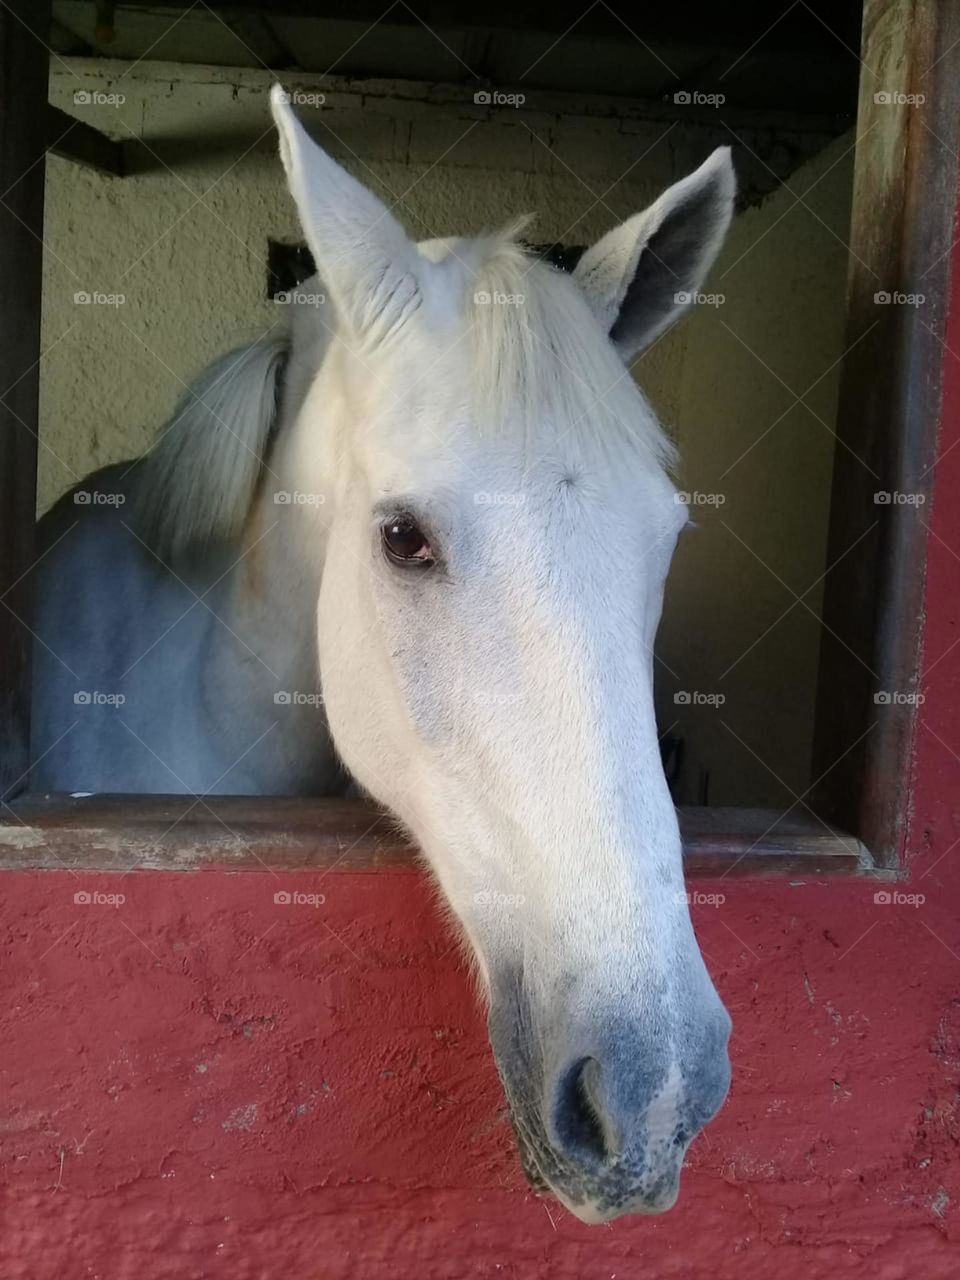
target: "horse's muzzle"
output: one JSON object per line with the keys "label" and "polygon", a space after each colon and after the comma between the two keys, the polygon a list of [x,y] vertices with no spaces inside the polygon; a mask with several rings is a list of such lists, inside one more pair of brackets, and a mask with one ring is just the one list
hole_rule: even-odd
{"label": "horse's muzzle", "polygon": [[628,1213],[654,1214],[670,1209],[677,1200],[683,1158],[693,1137],[713,1117],[726,1096],[731,1072],[726,1048],[731,1023],[718,998],[699,1017],[685,1020],[686,1039],[666,1034],[666,1026],[648,1027],[620,1016],[591,1019],[560,1036],[531,1034],[529,1014],[505,1026],[506,1009],[491,1008],[490,1031],[524,1171],[536,1190],[550,1190],[582,1221],[598,1224]]}

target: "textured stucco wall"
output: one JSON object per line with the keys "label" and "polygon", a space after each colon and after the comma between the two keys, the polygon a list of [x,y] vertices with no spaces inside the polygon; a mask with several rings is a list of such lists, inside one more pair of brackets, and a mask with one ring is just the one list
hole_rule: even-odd
{"label": "textured stucco wall", "polygon": [[[686,537],[673,573],[660,645],[663,726],[688,738],[688,763],[681,799],[698,800],[707,774],[711,803],[780,803],[807,786],[817,637],[815,617],[798,606],[724,679],[723,674],[793,601],[773,573],[803,593],[823,570],[837,359],[841,351],[844,252],[852,154],[843,139],[790,179],[803,204],[785,190],[740,216],[709,287],[727,300],[687,319],[639,361],[635,373],[682,446],[681,486],[694,492],[723,494],[723,507],[698,506],[699,533]],[[300,239],[294,211],[285,191],[267,111],[268,74],[233,69],[76,61],[54,66],[51,100],[119,138],[142,137],[156,157],[150,171],[117,181],[53,157],[48,161],[40,486],[40,510],[93,467],[142,452],[169,414],[185,382],[224,348],[283,324],[282,310],[265,300],[266,238]],[[472,102],[418,97],[403,85],[357,88],[324,81],[325,108],[307,111],[319,140],[390,202],[418,238],[479,230],[535,210],[534,239],[583,244],[643,206],[730,136],[719,126],[608,119],[595,115],[477,107]],[[725,695],[724,707],[674,705],[677,689]],[[124,296],[122,305],[76,304],[77,293]],[[220,153],[198,156],[189,139],[222,140]],[[119,95],[125,100],[75,104],[76,93]],[[778,778],[750,757],[759,741]],[[807,399],[816,414],[790,403],[823,375]],[[777,426],[751,451],[754,439],[779,418]],[[815,614],[819,592],[807,597]]]}
{"label": "textured stucco wall", "polygon": [[[957,867],[947,857],[921,885],[919,879],[956,836],[956,821],[937,833],[910,887],[928,895],[924,909],[874,905],[872,882],[697,881],[702,894],[722,894],[723,906],[693,908],[702,947],[734,1020],[732,1093],[720,1115],[691,1148],[678,1205],[666,1215],[589,1228],[528,1189],[520,1171],[481,1012],[423,876],[398,870],[231,874],[227,871],[103,874],[0,872],[0,950],[4,974],[0,1066],[0,1272],[6,1280],[519,1280],[914,1280],[954,1280],[958,1247],[960,1011],[956,995]],[[274,905],[278,887],[324,896],[321,908]],[[120,907],[73,904],[78,890],[125,895]],[[957,767],[931,738],[943,780],[960,787]]]}

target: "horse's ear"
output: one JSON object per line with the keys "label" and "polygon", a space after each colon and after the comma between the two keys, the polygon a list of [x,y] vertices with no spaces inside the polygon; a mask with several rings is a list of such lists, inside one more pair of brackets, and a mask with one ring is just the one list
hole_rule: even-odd
{"label": "horse's ear", "polygon": [[289,95],[276,83],[270,94],[272,115],[280,136],[280,153],[290,190],[298,209],[301,224],[321,278],[329,290],[339,314],[360,334],[384,335],[420,301],[419,271],[423,262],[412,241],[381,200],[343,169],[309,137],[291,109]]}
{"label": "horse's ear", "polygon": [[670,325],[691,304],[719,250],[732,217],[736,183],[729,147],[720,147],[694,172],[665,191],[651,206],[604,236],[583,254],[573,273],[600,322],[628,361]]}

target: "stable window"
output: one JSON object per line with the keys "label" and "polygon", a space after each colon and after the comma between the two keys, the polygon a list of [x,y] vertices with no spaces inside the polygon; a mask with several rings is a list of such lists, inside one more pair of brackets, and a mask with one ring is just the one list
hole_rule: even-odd
{"label": "stable window", "polygon": [[[630,184],[675,152],[680,163],[726,141],[733,146],[741,188],[738,241],[714,271],[708,296],[682,324],[692,335],[639,360],[633,371],[669,427],[679,425],[683,485],[702,531],[674,562],[659,643],[658,708],[667,771],[679,802],[688,869],[699,871],[896,869],[902,848],[916,695],[923,548],[940,401],[939,380],[960,130],[949,105],[960,67],[958,20],[947,0],[869,2],[860,6],[797,5],[776,21],[746,5],[733,18],[699,2],[647,17],[560,5],[528,22],[500,4],[453,27],[434,5],[336,22],[292,2],[236,29],[217,6],[160,6],[135,21],[118,5],[112,34],[94,26],[94,6],[66,6],[51,26],[42,4],[0,10],[0,275],[6,286],[0,305],[0,713],[0,858],[24,866],[372,865],[411,857],[390,823],[363,801],[215,796],[41,795],[31,788],[31,593],[38,472],[43,508],[69,485],[53,463],[61,443],[81,476],[99,461],[66,433],[47,439],[38,409],[39,391],[68,410],[74,350],[103,405],[104,433],[119,432],[114,393],[128,410],[172,413],[176,387],[131,386],[97,341],[105,312],[85,302],[40,348],[43,283],[53,317],[63,300],[62,254],[125,234],[131,260],[155,250],[157,239],[115,185],[148,203],[157,184],[204,172],[232,173],[229,201],[214,197],[211,223],[225,261],[258,250],[246,275],[266,307],[266,263],[300,281],[305,263],[266,244],[278,227],[229,226],[267,181],[285,201],[265,111],[253,109],[272,68],[289,67],[295,46],[305,101],[319,109],[314,134],[353,166],[420,164],[405,219],[422,236],[480,229],[476,224],[435,228],[423,210],[428,173],[466,147],[476,168],[456,170],[483,222],[499,222],[533,203],[525,187],[542,171],[541,201],[564,180],[577,194],[570,226],[550,225],[564,252],[586,241],[582,220],[610,225],[623,211],[603,178],[607,168]],[[817,348],[819,295],[806,292],[818,246],[795,243],[789,271],[766,257],[798,215],[822,226],[822,242],[840,265],[827,290],[839,309],[843,269],[847,296],[836,347]],[[171,268],[154,276],[156,311],[187,376],[196,335],[175,332],[187,285]],[[87,170],[71,194],[88,217],[76,218],[62,188],[44,213],[44,152]],[[173,102],[143,137],[117,114],[118,97],[153,94]],[[787,433],[787,454],[764,476],[780,422],[793,416],[828,443],[810,465],[797,429]],[[849,166],[852,215],[841,235],[816,202]],[[183,129],[169,62],[187,87],[214,105]],[[150,437],[128,435],[113,459],[142,451]],[[712,439],[726,421],[739,421],[742,440]],[[197,63],[254,69],[211,78]],[[791,348],[802,338],[816,381]],[[785,380],[772,349],[796,372]],[[838,379],[836,399],[817,400]]]}

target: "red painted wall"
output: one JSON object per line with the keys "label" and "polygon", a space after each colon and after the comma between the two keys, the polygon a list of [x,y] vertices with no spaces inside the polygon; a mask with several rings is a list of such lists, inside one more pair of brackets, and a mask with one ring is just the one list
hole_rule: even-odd
{"label": "red painted wall", "polygon": [[[311,874],[142,873],[75,877],[65,872],[0,875],[0,1171],[4,1186],[0,1273],[4,1280],[200,1280],[355,1280],[487,1277],[564,1280],[771,1280],[953,1278],[960,1269],[960,446],[960,366],[947,353],[945,413],[929,549],[922,713],[915,755],[908,881],[897,888],[926,898],[921,905],[878,905],[868,882],[700,881],[697,888],[726,895],[724,905],[694,910],[702,945],[735,1022],[733,1091],[724,1111],[692,1149],[679,1206],[667,1216],[589,1228],[524,1189],[482,1023],[460,962],[419,873]],[[323,906],[275,906],[274,892],[292,886],[326,897]],[[122,906],[74,905],[76,891],[125,894]],[[948,348],[960,353],[958,269]]]}

